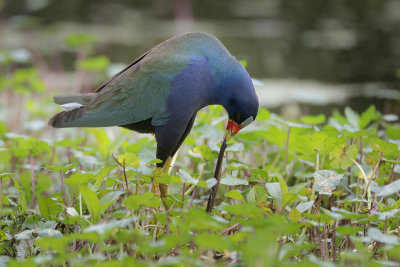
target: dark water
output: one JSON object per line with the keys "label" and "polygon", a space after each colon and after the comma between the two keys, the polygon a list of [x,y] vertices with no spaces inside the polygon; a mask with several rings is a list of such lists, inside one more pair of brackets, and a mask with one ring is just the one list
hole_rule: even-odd
{"label": "dark water", "polygon": [[[41,53],[51,62],[57,62],[68,70],[74,70],[75,53],[63,45],[63,37],[72,32],[85,32],[93,34],[99,39],[91,54],[103,54],[109,56],[112,62],[128,63],[135,58],[156,44],[175,34],[190,31],[205,31],[216,35],[237,58],[247,62],[247,69],[252,77],[263,79],[267,78],[316,80],[328,83],[341,84],[380,82],[387,88],[396,90],[399,85],[399,78],[396,73],[400,66],[400,1],[344,0],[330,0],[326,1],[254,0],[249,1],[235,0],[199,0],[193,1],[177,0],[173,1],[157,0],[119,1],[103,0],[99,1],[83,0],[6,0],[0,12],[1,26],[0,49],[26,48],[26,38],[31,41],[28,45]],[[371,102],[384,109],[385,104],[377,98],[368,98],[368,101],[353,98],[348,103],[358,109]]]}

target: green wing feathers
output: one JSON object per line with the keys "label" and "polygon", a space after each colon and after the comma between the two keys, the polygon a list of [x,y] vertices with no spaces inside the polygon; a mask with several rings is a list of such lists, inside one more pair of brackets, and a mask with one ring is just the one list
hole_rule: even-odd
{"label": "green wing feathers", "polygon": [[97,94],[95,93],[89,93],[87,94],[83,94],[63,95],[59,95],[54,97],[54,101],[55,103],[60,105],[72,103],[77,103],[83,105],[87,104],[95,98]]}
{"label": "green wing feathers", "polygon": [[189,57],[180,55],[171,55],[154,49],[134,62],[125,69],[112,78],[99,88],[96,93],[68,95],[61,95],[54,98],[55,103],[62,105],[77,103],[75,109],[58,113],[50,119],[49,124],[56,128],[73,127],[93,127],[120,126],[152,118],[153,125],[160,125],[168,120],[168,116],[166,108],[166,101],[170,91],[171,83],[176,74],[180,73],[187,65]]}

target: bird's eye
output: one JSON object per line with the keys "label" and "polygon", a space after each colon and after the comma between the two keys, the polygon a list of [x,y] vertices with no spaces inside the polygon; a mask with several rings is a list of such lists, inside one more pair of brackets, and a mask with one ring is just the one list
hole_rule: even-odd
{"label": "bird's eye", "polygon": [[241,117],[239,113],[236,113],[235,115],[236,121],[240,121],[240,117]]}
{"label": "bird's eye", "polygon": [[227,103],[231,106],[234,106],[236,104],[236,100],[234,98],[230,98],[229,101],[229,103]]}

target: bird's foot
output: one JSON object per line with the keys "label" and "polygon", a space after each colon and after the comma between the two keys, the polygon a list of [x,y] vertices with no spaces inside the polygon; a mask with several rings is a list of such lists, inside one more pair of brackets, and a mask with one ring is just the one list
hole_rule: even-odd
{"label": "bird's foot", "polygon": [[159,173],[162,172],[163,169],[161,168],[156,168],[155,174],[156,173],[152,179],[152,183],[151,192],[157,197],[161,197],[161,195],[160,184],[157,182],[155,182],[156,178],[160,177],[159,176]]}
{"label": "bird's foot", "polygon": [[163,173],[168,174],[171,166],[172,159],[173,158],[169,157],[162,168],[161,167],[157,167],[155,171],[155,174],[152,179],[152,186],[151,191],[153,192],[154,196],[159,197],[162,201],[165,210],[169,210],[169,206],[166,201],[168,197],[168,185],[166,184],[160,184],[156,181],[162,174],[160,173]]}

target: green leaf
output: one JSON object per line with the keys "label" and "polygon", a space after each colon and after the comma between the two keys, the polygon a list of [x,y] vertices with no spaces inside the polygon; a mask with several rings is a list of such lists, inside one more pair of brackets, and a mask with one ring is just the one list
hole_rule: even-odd
{"label": "green leaf", "polygon": [[105,211],[109,206],[119,199],[121,195],[125,194],[124,192],[120,191],[112,191],[106,194],[99,200],[100,210],[101,213]]}
{"label": "green leaf", "polygon": [[106,69],[110,63],[109,59],[107,57],[103,56],[97,56],[97,57],[82,59],[84,60],[79,61],[78,66],[80,68],[87,71],[102,71]]}
{"label": "green leaf", "polygon": [[135,154],[128,152],[126,152],[118,157],[118,162],[122,165],[133,167],[139,167],[140,165],[140,160]]}
{"label": "green leaf", "polygon": [[362,227],[358,226],[353,226],[355,225],[349,226],[350,225],[346,225],[342,226],[338,226],[336,229],[336,230],[339,234],[346,235],[352,235],[356,234],[360,231],[362,231]]}
{"label": "green leaf", "polygon": [[35,195],[37,196],[46,191],[51,187],[51,181],[49,176],[42,173],[36,175],[36,182],[37,184],[35,188]]}
{"label": "green leaf", "polygon": [[6,235],[3,231],[0,230],[0,242],[8,240],[7,236]]}
{"label": "green leaf", "polygon": [[103,129],[99,128],[92,128],[90,129],[86,129],[88,132],[93,134],[96,140],[96,147],[97,149],[100,153],[103,159],[106,159],[109,155],[108,151],[111,144],[111,142],[108,136]]}
{"label": "green leaf", "polygon": [[84,200],[89,212],[92,217],[91,218],[92,223],[97,223],[100,217],[100,204],[98,199],[95,193],[87,187],[82,185],[80,186],[79,187],[79,191],[81,194]]}
{"label": "green leaf", "polygon": [[46,142],[30,137],[31,138],[27,139],[27,144],[26,149],[30,150],[31,151],[33,156],[35,156],[45,152],[49,150],[49,146]]}
{"label": "green leaf", "polygon": [[4,180],[7,180],[15,176],[15,174],[13,173],[0,173],[0,178],[2,178],[4,182]]}
{"label": "green leaf", "polygon": [[76,48],[82,47],[85,46],[90,45],[96,42],[96,38],[92,35],[85,33],[72,33],[74,34],[69,34],[65,39],[65,43],[71,47]]}
{"label": "green leaf", "polygon": [[229,142],[229,143],[226,149],[226,152],[239,152],[243,151],[244,147],[245,146],[241,143],[236,143],[238,142],[232,143]]}
{"label": "green leaf", "polygon": [[125,204],[129,209],[136,210],[141,206],[143,205],[149,207],[156,208],[160,206],[161,205],[161,201],[159,197],[155,197],[153,193],[149,192],[147,192],[142,195],[134,195],[127,198],[124,202]]}
{"label": "green leaf", "polygon": [[96,186],[100,186],[104,179],[108,174],[108,173],[116,167],[116,165],[110,165],[102,168],[94,177],[96,181],[94,185]]}
{"label": "green leaf", "polygon": [[399,243],[399,241],[397,237],[392,235],[392,236],[387,235],[383,233],[377,228],[370,227],[368,230],[368,237],[379,242],[386,244],[394,245],[398,245]]}
{"label": "green leaf", "polygon": [[382,197],[390,196],[391,195],[399,192],[400,190],[400,180],[397,180],[389,184],[384,186],[380,192],[378,192],[377,196]]}
{"label": "green leaf", "polygon": [[194,241],[196,245],[200,248],[204,250],[212,250],[223,251],[228,249],[231,245],[228,239],[224,236],[220,236],[212,234],[204,233],[200,233],[202,234],[197,234]]}
{"label": "green leaf", "polygon": [[221,179],[220,183],[224,185],[232,186],[241,185],[248,185],[248,181],[244,179],[238,178],[228,174],[224,176],[226,177]]}
{"label": "green leaf", "polygon": [[274,183],[266,183],[265,185],[268,191],[268,192],[275,200],[282,201],[282,191],[280,183],[276,182],[272,182]]}
{"label": "green leaf", "polygon": [[294,194],[286,192],[286,193],[283,194],[282,201],[282,208],[283,208],[287,205],[294,202],[302,200],[295,194]]}
{"label": "green leaf", "polygon": [[65,183],[71,186],[77,186],[89,183],[90,182],[95,180],[95,175],[91,173],[78,173],[71,175],[69,178],[64,180]]}
{"label": "green leaf", "polygon": [[312,125],[316,125],[325,123],[326,119],[325,115],[323,114],[318,114],[320,115],[312,116],[303,116],[299,119],[304,123]]}
{"label": "green leaf", "polygon": [[283,146],[286,142],[287,135],[287,131],[286,130],[284,131],[281,129],[275,126],[270,126],[267,131],[267,135],[269,139],[269,141],[278,146]]}
{"label": "green leaf", "polygon": [[182,169],[180,169],[178,173],[178,174],[181,179],[181,180],[183,183],[187,183],[197,185],[198,181],[198,180],[192,177],[189,173]]}
{"label": "green leaf", "polygon": [[331,160],[331,165],[333,168],[337,168],[346,169],[354,164],[352,160],[355,160],[357,155],[358,151],[357,147],[354,145],[347,145],[343,144],[345,145],[340,145],[335,148],[334,149],[329,155],[329,159]]}
{"label": "green leaf", "polygon": [[329,137],[325,134],[321,133],[316,133],[311,136],[311,140],[312,148],[319,151],[317,152],[321,155],[326,155],[331,151],[332,151],[337,144],[338,140],[339,139]]}
{"label": "green leaf", "polygon": [[314,173],[314,179],[313,189],[320,194],[324,194],[331,195],[332,193],[340,183],[341,179],[345,176],[342,174],[338,174],[334,171],[330,170],[319,170]]}
{"label": "green leaf", "polygon": [[263,182],[267,181],[268,177],[268,174],[266,170],[262,169],[253,169],[249,178],[248,179],[249,182]]}
{"label": "green leaf", "polygon": [[47,169],[52,171],[57,172],[62,171],[60,172],[64,173],[69,170],[76,166],[75,164],[69,164],[65,166],[51,166],[47,165],[46,167]]}
{"label": "green leaf", "polygon": [[289,218],[292,222],[296,222],[302,217],[300,212],[295,208],[293,208],[289,213]]}
{"label": "green leaf", "polygon": [[396,159],[399,155],[400,157],[400,152],[398,149],[398,145],[394,143],[389,142],[376,138],[372,140],[371,139],[370,145],[373,149],[373,150],[378,152],[379,153],[383,153],[383,157],[390,159]]}
{"label": "green leaf", "polygon": [[288,187],[285,180],[283,178],[279,177],[278,176],[278,181],[280,184],[281,189],[282,193],[283,194],[288,192]]}
{"label": "green leaf", "polygon": [[247,194],[246,197],[247,202],[255,202],[256,200],[256,191],[254,187],[252,187]]}
{"label": "green leaf", "polygon": [[54,142],[53,144],[54,146],[67,147],[73,148],[78,146],[86,139],[83,137],[75,139],[63,139],[59,141]]}
{"label": "green leaf", "polygon": [[263,108],[259,108],[257,116],[257,121],[266,121],[270,119],[271,118],[271,114],[270,113],[267,109]]}
{"label": "green leaf", "polygon": [[211,160],[213,160],[218,157],[218,152],[210,149],[208,146],[204,145],[199,145],[201,146],[196,146],[194,149],[194,151],[202,155],[203,158],[208,161]]}
{"label": "green leaf", "polygon": [[264,216],[264,212],[260,208],[256,206],[256,203],[252,202],[248,202],[250,203],[244,203],[233,206],[228,205],[223,207],[225,210],[230,213],[237,216],[243,216],[253,218],[260,218]]}
{"label": "green leaf", "polygon": [[352,126],[356,129],[359,129],[359,125],[358,120],[359,122],[359,117],[357,113],[353,111],[350,107],[346,107],[344,111],[347,120],[350,124]]}
{"label": "green leaf", "polygon": [[40,213],[45,219],[49,221],[52,220],[57,220],[57,217],[58,213],[62,211],[62,209],[57,203],[57,202],[47,197],[40,197],[39,195],[38,200],[38,204]]}
{"label": "green leaf", "polygon": [[242,202],[246,202],[244,197],[239,191],[235,190],[232,190],[228,192],[224,195],[227,197],[238,200]]}
{"label": "green leaf", "polygon": [[16,188],[19,193],[18,196],[18,204],[21,208],[21,210],[24,214],[26,212],[27,208],[27,203],[24,191],[21,187],[17,181],[18,180],[13,179],[14,183],[15,190]]}
{"label": "green leaf", "polygon": [[364,129],[373,121],[379,120],[381,118],[381,114],[376,110],[375,106],[371,105],[366,111],[362,113],[359,119],[359,123],[360,129]]}

